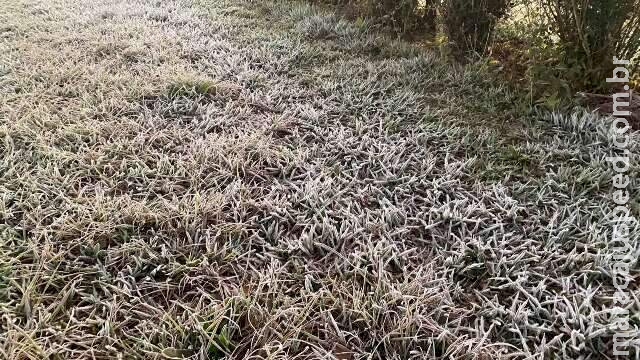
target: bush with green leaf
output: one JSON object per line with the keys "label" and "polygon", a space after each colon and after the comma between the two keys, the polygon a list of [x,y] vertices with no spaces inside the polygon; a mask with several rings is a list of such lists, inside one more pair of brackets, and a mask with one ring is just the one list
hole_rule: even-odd
{"label": "bush with green leaf", "polygon": [[541,9],[549,21],[551,33],[559,38],[559,44],[562,50],[564,64],[578,72],[582,75],[575,86],[582,89],[599,90],[606,86],[605,78],[610,77],[615,66],[612,61],[612,57],[629,60],[638,57],[640,50],[640,0],[539,0]]}

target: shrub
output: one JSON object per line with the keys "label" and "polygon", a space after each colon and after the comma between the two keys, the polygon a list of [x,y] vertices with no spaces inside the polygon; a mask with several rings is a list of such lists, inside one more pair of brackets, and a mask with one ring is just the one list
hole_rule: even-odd
{"label": "shrub", "polygon": [[631,59],[637,56],[640,51],[640,0],[540,0],[541,8],[550,22],[553,33],[558,36],[563,54],[563,60],[568,67],[573,68],[582,74],[583,84],[577,84],[580,88],[592,89],[599,89],[606,85],[604,79],[611,76],[614,66],[612,62],[613,56],[623,59]]}
{"label": "shrub", "polygon": [[511,5],[511,0],[444,0],[443,20],[449,40],[455,55],[466,57],[475,54],[485,52],[492,38],[495,27],[498,20],[506,15]]}

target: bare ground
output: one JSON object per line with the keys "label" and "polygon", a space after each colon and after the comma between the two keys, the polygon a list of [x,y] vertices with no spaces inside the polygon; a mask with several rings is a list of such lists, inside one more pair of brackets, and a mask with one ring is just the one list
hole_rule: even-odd
{"label": "bare ground", "polygon": [[[607,121],[586,113],[543,115],[517,110],[514,94],[492,81],[481,64],[459,68],[401,41],[390,41],[363,23],[348,23],[323,10],[297,3],[208,0],[188,1],[0,0],[0,359],[222,358],[455,359],[601,359],[611,355],[612,262],[610,258],[612,223],[605,216],[615,205],[610,197],[612,173],[604,158],[615,153]],[[639,216],[638,134],[631,136],[630,214]],[[638,263],[632,261],[629,287],[632,336],[638,337]],[[629,237],[636,247],[640,232],[637,221],[631,222]]]}

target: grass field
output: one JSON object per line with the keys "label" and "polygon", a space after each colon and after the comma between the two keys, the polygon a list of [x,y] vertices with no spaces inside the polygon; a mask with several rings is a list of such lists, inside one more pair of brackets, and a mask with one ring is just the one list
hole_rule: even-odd
{"label": "grass field", "polygon": [[[483,65],[454,66],[434,54],[379,34],[365,22],[347,23],[327,11],[299,3],[263,1],[154,0],[0,0],[0,359],[247,359],[604,359],[611,354],[612,262],[609,257],[613,223],[605,216],[616,206],[610,197],[613,173],[604,158],[615,153],[607,120],[576,110],[575,114],[530,113],[516,106],[518,97],[491,77]],[[639,134],[631,136],[630,205],[632,215],[640,216]],[[628,287],[632,328],[640,324],[638,263],[633,263]],[[637,246],[640,226],[633,221],[629,236]]]}

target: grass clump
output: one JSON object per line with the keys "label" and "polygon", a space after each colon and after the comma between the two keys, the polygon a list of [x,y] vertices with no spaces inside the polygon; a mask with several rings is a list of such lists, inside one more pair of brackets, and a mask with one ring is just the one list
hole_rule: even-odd
{"label": "grass clump", "polygon": [[309,38],[319,40],[346,38],[351,37],[358,34],[360,32],[353,25],[343,20],[338,19],[335,15],[326,14],[328,15],[315,15],[304,18],[298,25],[298,29]]}
{"label": "grass clump", "polygon": [[[319,7],[278,1],[257,3],[250,1],[199,0],[192,8],[181,1],[115,2],[63,0],[38,4],[47,11],[35,15],[27,2],[0,0],[0,19],[30,37],[12,37],[0,44],[6,73],[0,82],[24,89],[0,94],[0,359],[44,358],[81,359],[109,358],[345,359],[590,358],[611,357],[613,334],[608,310],[616,290],[611,277],[611,225],[602,217],[617,205],[608,199],[612,172],[605,159],[615,151],[609,123],[591,113],[541,115],[513,109],[509,88],[491,81],[483,65],[452,65],[437,54],[402,42],[388,43],[367,27],[364,35],[344,35]],[[144,50],[151,61],[130,61],[117,51],[86,57],[109,34],[109,42]],[[629,196],[639,198],[638,133],[630,135]],[[315,15],[330,23],[328,37],[313,38],[305,31]],[[629,239],[640,239],[640,225],[629,226]],[[633,278],[639,277],[637,263],[629,267]],[[640,306],[635,298],[628,304],[631,313]],[[629,291],[639,292],[637,282],[630,281]],[[78,95],[65,97],[59,85]],[[367,50],[365,44],[375,44],[379,51]]]}
{"label": "grass clump", "polygon": [[185,97],[202,96],[212,96],[217,94],[219,90],[219,83],[212,80],[199,80],[188,79],[175,82],[167,86],[167,95],[171,98]]}

